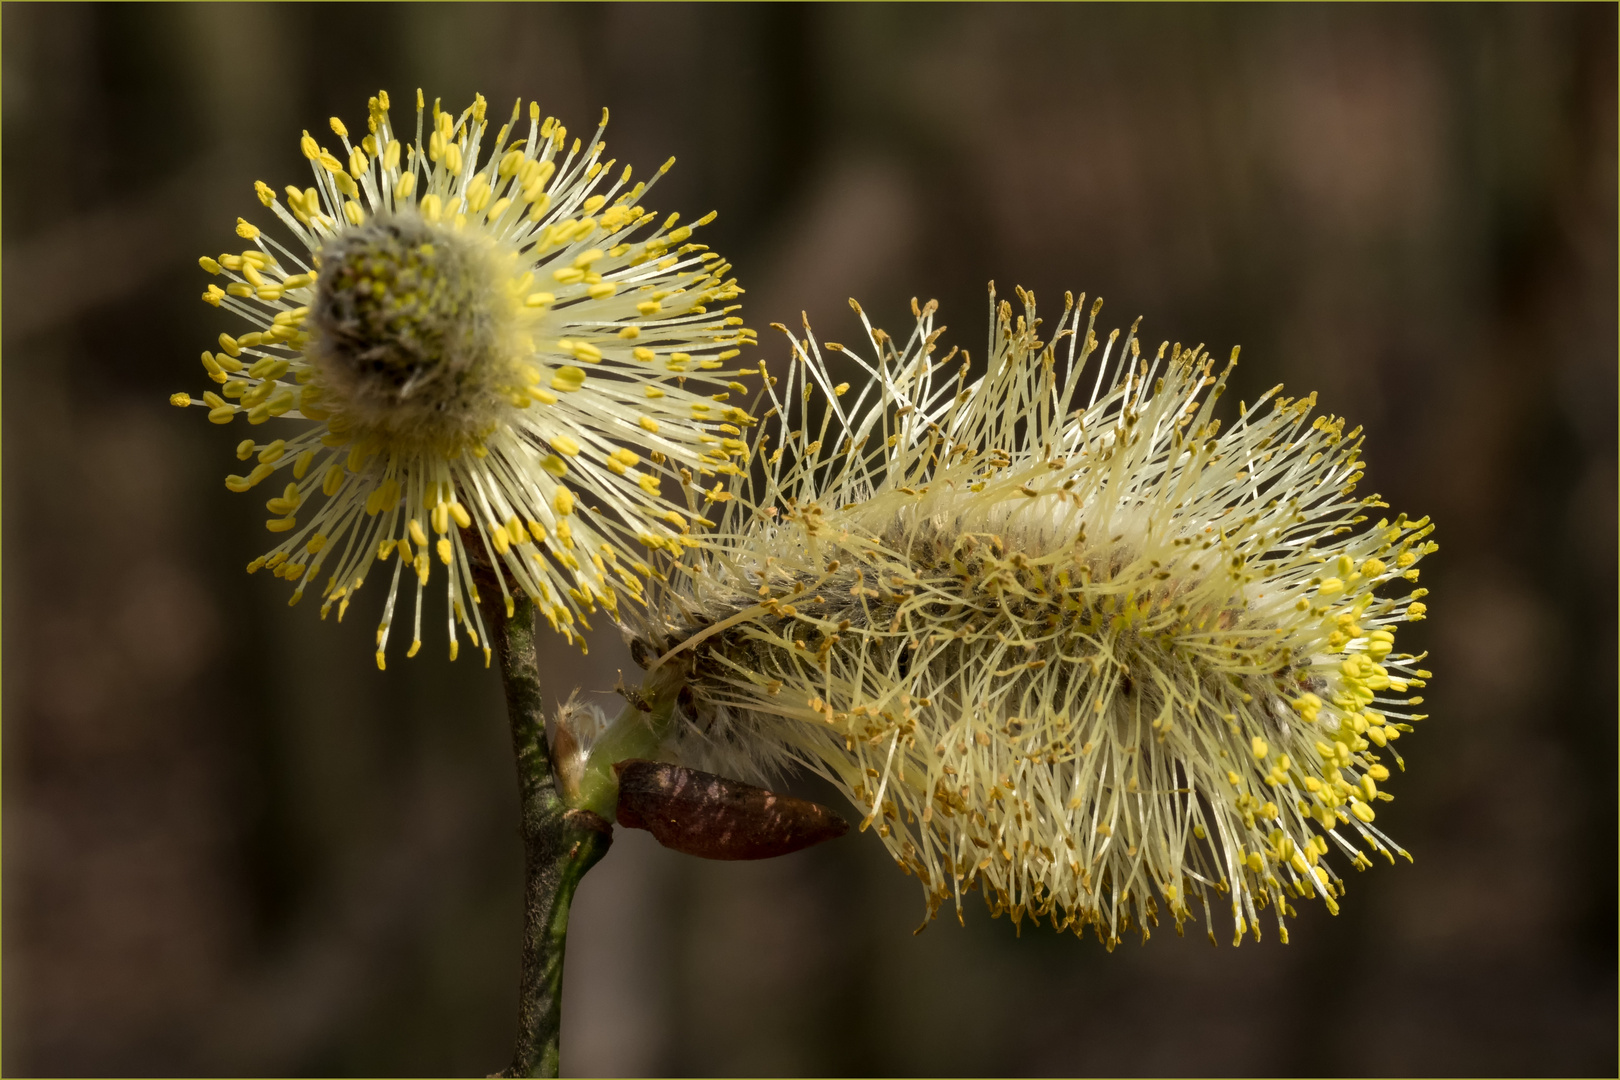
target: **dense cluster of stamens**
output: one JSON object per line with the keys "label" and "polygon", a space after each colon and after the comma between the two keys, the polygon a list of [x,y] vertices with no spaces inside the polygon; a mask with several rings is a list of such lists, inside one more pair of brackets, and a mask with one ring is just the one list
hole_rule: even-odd
{"label": "dense cluster of stamens", "polygon": [[1041,341],[1032,295],[1019,316],[993,293],[987,373],[971,383],[966,353],[938,358],[931,303],[903,349],[865,321],[872,359],[835,345],[872,375],[849,406],[808,329],[782,388],[768,388],[776,421],[753,445],[766,460],[763,486],[739,477],[712,536],[690,552],[629,628],[649,667],[679,666],[687,685],[681,720],[696,729],[746,718],[749,742],[788,752],[842,786],[903,867],[924,882],[930,913],[980,882],[993,910],[1094,931],[1110,946],[1131,927],[1146,935],[1164,911],[1180,926],[1213,903],[1229,904],[1238,939],[1271,907],[1284,941],[1293,900],[1319,896],[1335,912],[1344,882],[1326,856],[1336,849],[1358,868],[1401,851],[1373,821],[1396,741],[1420,717],[1421,657],[1394,651],[1395,626],[1424,616],[1416,562],[1433,549],[1428,519],[1367,519],[1378,497],[1358,497],[1360,432],[1275,388],[1245,407],[1224,434],[1213,412],[1233,363],[1218,371],[1203,349],[1164,345],[1150,359],[1132,331],[1101,343],[1072,299],[1051,341]]}
{"label": "dense cluster of stamens", "polygon": [[305,421],[294,434],[244,437],[236,455],[252,467],[225,480],[233,492],[271,485],[268,528],[281,542],[250,564],[295,583],[292,604],[315,582],[326,612],[336,604],[340,616],[379,563],[392,578],[376,644],[381,667],[401,581],[415,578],[417,603],[410,656],[421,646],[422,594],[442,564],[451,657],[458,651],[458,623],[477,645],[484,635],[472,565],[489,563],[511,612],[514,589],[531,597],[554,626],[584,647],[572,627],[600,605],[616,613],[621,589],[639,601],[649,571],[634,545],[678,553],[691,542],[689,520],[663,499],[661,480],[681,474],[732,472],[750,416],[727,399],[743,391],[735,361],[752,336],[726,303],[741,293],[726,264],[671,215],[661,223],[640,202],[650,185],[614,173],[598,128],[588,146],[531,104],[526,132],[520,127],[521,102],[490,141],[483,97],[457,117],[418,95],[414,142],[402,142],[392,127],[387,93],[371,99],[366,134],[354,143],[340,119],[330,121],[342,156],[305,132],[301,143],[315,182],[308,188],[256,186],[260,200],[292,236],[291,247],[239,218],[245,251],[200,260],[204,270],[225,279],[202,297],[249,324],[200,358],[215,390],[173,396],[175,404],[202,404],[215,424]]}

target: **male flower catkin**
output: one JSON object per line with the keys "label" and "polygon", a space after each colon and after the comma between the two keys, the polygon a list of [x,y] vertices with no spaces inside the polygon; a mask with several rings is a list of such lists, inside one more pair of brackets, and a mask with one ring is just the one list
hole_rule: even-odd
{"label": "male flower catkin", "polygon": [[[678,552],[689,541],[687,520],[663,501],[659,482],[680,464],[710,463],[717,445],[753,420],[726,399],[742,389],[725,369],[751,335],[723,304],[741,293],[725,264],[672,215],[661,223],[639,203],[648,187],[603,159],[607,112],[588,147],[531,104],[526,129],[520,125],[521,102],[490,142],[483,97],[457,117],[418,95],[414,143],[402,144],[391,124],[387,93],[371,99],[366,134],[355,143],[337,117],[331,123],[342,157],[303,134],[315,186],[287,186],[285,203],[263,182],[257,195],[296,241],[290,248],[242,218],[236,226],[248,249],[199,261],[228,285],[210,285],[202,298],[250,324],[201,358],[217,389],[198,398],[215,424],[302,421],[292,433],[243,438],[235,453],[252,468],[225,481],[233,492],[270,484],[268,529],[282,541],[251,564],[295,583],[291,604],[321,578],[322,616],[335,604],[340,616],[378,563],[394,562],[377,641],[377,663],[383,666],[401,578],[415,578],[416,604],[410,656],[421,646],[422,596],[441,563],[452,659],[458,651],[458,622],[477,646],[484,634],[469,559],[494,565],[509,615],[519,589],[572,641],[586,612],[618,609],[618,587],[639,600],[648,568],[633,555],[632,542]],[[621,443],[639,443],[649,461]]]}
{"label": "male flower catkin", "polygon": [[1144,357],[1133,332],[1102,346],[1071,302],[1051,342],[1041,340],[1032,295],[1018,317],[993,294],[987,374],[969,384],[967,355],[936,358],[932,303],[903,350],[866,323],[874,358],[844,350],[873,377],[846,405],[847,384],[833,385],[814,337],[794,343],[795,365],[771,396],[784,445],[753,444],[767,461],[762,491],[739,479],[716,532],[686,556],[687,570],[655,589],[632,643],[652,667],[684,670],[683,724],[792,754],[842,787],[904,868],[923,880],[930,912],[980,882],[995,913],[1039,916],[1114,943],[1132,926],[1146,934],[1163,909],[1180,926],[1212,902],[1229,903],[1238,939],[1272,906],[1283,941],[1294,900],[1318,896],[1335,912],[1343,881],[1327,855],[1336,849],[1358,868],[1402,850],[1374,823],[1396,738],[1411,729],[1422,658],[1394,651],[1394,628],[1424,615],[1416,562],[1433,548],[1428,520],[1366,518],[1378,497],[1356,497],[1360,433],[1273,388],[1222,431],[1212,412],[1228,378],[1201,349],[1167,345]]}

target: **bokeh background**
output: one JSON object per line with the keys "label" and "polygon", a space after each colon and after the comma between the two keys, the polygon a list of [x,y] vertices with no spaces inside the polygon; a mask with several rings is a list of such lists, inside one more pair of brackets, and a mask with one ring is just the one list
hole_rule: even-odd
{"label": "bokeh background", "polygon": [[[4,644],[4,1071],[13,1074],[485,1074],[506,1062],[513,1033],[521,867],[512,766],[496,674],[433,649],[377,673],[366,611],[342,626],[287,607],[280,583],[240,572],[262,543],[259,503],[224,491],[235,436],[165,404],[171,390],[202,388],[196,356],[226,324],[203,303],[196,256],[240,247],[231,229],[259,177],[278,187],[307,175],[296,137],[335,113],[358,125],[371,92],[532,99],[580,130],[611,106],[611,151],[643,170],[677,154],[655,207],[721,214],[705,238],[735,262],[769,361],[786,357],[765,325],[807,311],[824,338],[855,339],[849,295],[892,330],[905,330],[910,297],[939,298],[954,341],[982,343],[986,279],[1034,288],[1055,314],[1064,288],[1106,297],[1109,327],[1146,314],[1144,337],[1244,347],[1237,388],[1247,397],[1280,380],[1367,427],[1368,484],[1401,510],[1438,519],[1441,554],[1423,564],[1433,616],[1414,630],[1438,675],[1384,820],[1417,861],[1354,876],[1341,916],[1304,903],[1291,943],[1210,947],[1201,930],[1116,949],[969,913],[914,936],[922,898],[867,835],[760,865],[700,864],[626,832],[578,892],[569,955],[563,1067],[573,1074],[1614,1074],[1616,1069],[1616,12],[1614,6],[334,6],[5,5],[3,43]],[[546,659],[552,689],[607,691],[627,658],[608,632],[582,664],[559,643]]]}

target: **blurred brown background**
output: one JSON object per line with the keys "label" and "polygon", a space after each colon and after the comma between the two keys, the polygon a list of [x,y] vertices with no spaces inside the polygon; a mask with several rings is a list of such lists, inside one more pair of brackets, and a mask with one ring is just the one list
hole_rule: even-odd
{"label": "blurred brown background", "polygon": [[[1104,295],[1109,326],[1146,314],[1145,337],[1244,345],[1243,394],[1283,381],[1368,428],[1369,489],[1440,523],[1441,554],[1424,565],[1433,617],[1415,630],[1438,675],[1385,821],[1417,861],[1356,876],[1340,917],[1306,904],[1290,944],[1211,948],[1200,931],[1116,949],[969,914],[914,936],[921,896],[865,835],[769,864],[697,864],[626,833],[579,891],[569,952],[564,1069],[585,1074],[1608,1074],[1616,1063],[1616,15],[1614,6],[401,6],[6,6],[3,11],[4,227],[4,1070],[10,1073],[483,1074],[505,1063],[513,1031],[521,864],[512,769],[496,674],[429,650],[377,673],[367,611],[338,627],[241,568],[264,544],[258,503],[224,491],[234,436],[166,405],[169,391],[203,388],[196,356],[227,324],[201,302],[197,255],[235,248],[234,217],[259,211],[250,183],[304,178],[296,137],[336,113],[356,125],[376,88],[506,104],[521,94],[583,131],[610,105],[612,152],[642,170],[679,155],[653,205],[720,216],[706,238],[737,264],[755,327],[808,310],[824,337],[855,339],[847,295],[900,331],[910,296],[939,297],[956,342],[982,343],[985,279],[1034,287],[1055,312],[1064,288]],[[626,659],[607,633],[581,666],[557,643],[550,685],[606,691]]]}

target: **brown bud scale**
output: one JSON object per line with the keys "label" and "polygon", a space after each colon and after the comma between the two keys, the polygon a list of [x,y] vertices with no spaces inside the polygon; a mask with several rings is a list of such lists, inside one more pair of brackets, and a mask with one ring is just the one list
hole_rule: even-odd
{"label": "brown bud scale", "polygon": [[751,860],[785,855],[846,834],[849,824],[827,807],[810,801],[778,794],[742,782],[672,764],[633,759],[614,764],[619,781],[618,824],[650,831],[663,846],[697,857],[720,860]]}

